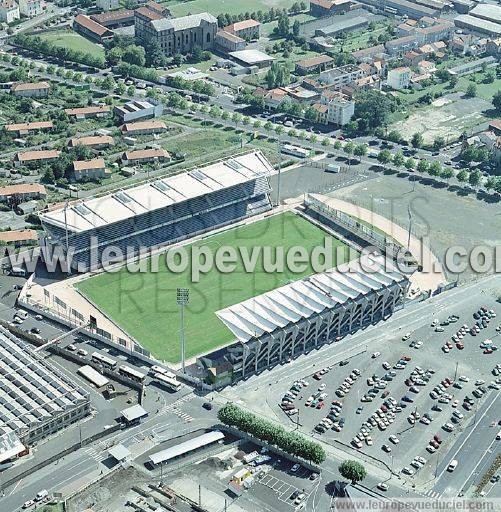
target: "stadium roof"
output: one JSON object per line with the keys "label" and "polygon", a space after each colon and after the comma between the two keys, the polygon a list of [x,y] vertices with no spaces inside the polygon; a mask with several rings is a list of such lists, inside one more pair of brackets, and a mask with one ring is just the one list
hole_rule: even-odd
{"label": "stadium roof", "polygon": [[[116,222],[122,221],[147,212],[161,209],[171,205],[236,185],[241,184],[273,172],[273,168],[259,150],[243,155],[217,162],[202,168],[167,178],[157,180],[98,198],[87,200],[69,205],[66,210],[66,215],[68,230],[74,232],[83,232],[101,227]],[[40,214],[42,221],[63,228],[65,227],[65,211],[64,207]]]}
{"label": "stadium roof", "polygon": [[[406,277],[391,262],[387,261],[382,256],[362,257],[321,273],[313,275],[220,310],[215,313],[233,333],[239,341],[245,342],[284,327],[290,323],[295,323],[319,313],[326,309],[332,309],[369,292],[382,289],[395,282],[403,281]],[[369,273],[367,269],[375,271]]]}
{"label": "stadium roof", "polygon": [[156,464],[162,463],[179,456],[220,440],[224,438],[224,434],[219,431],[211,431],[189,440],[153,454],[149,458],[151,463]]}

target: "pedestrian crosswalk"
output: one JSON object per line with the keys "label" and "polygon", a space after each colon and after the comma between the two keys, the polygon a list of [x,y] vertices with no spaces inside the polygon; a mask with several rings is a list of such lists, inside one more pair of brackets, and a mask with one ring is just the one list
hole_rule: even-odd
{"label": "pedestrian crosswalk", "polygon": [[432,489],[419,493],[423,496],[425,496],[433,499],[437,499],[441,497],[441,494],[437,492]]}
{"label": "pedestrian crosswalk", "polygon": [[179,409],[182,404],[187,403],[194,399],[195,397],[194,393],[190,393],[185,395],[179,399],[163,408],[162,413],[169,412],[174,414],[185,421],[190,422],[194,420],[192,416],[185,412]]}

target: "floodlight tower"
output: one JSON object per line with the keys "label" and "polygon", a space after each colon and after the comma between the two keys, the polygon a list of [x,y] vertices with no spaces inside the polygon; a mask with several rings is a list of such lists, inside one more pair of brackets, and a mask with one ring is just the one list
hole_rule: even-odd
{"label": "floodlight tower", "polygon": [[184,307],[188,304],[189,300],[189,288],[177,288],[177,303],[180,308],[180,334],[181,354],[182,370],[183,374],[186,373],[185,364],[185,347],[184,324]]}

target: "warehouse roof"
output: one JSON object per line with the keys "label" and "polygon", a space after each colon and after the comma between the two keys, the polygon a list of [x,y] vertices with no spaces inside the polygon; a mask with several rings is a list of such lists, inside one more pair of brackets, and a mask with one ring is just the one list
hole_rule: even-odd
{"label": "warehouse roof", "polygon": [[501,6],[493,4],[479,4],[471,10],[469,14],[474,16],[498,23],[501,23]]}
{"label": "warehouse roof", "polygon": [[[258,150],[249,153],[214,163],[202,168],[167,178],[163,178],[101,197],[83,201],[69,206],[66,211],[66,216],[68,229],[74,232],[81,232],[101,227],[114,222],[122,221],[147,212],[156,210],[219,190],[247,182],[261,176],[270,175],[273,171],[272,166]],[[65,214],[64,207],[39,215],[43,221],[61,227],[65,226]]]}
{"label": "warehouse roof", "polygon": [[137,404],[121,411],[121,415],[127,420],[125,421],[131,422],[142,418],[148,415],[148,411],[146,411],[141,405]]}
{"label": "warehouse roof", "polygon": [[179,456],[220,440],[224,438],[224,434],[219,431],[212,431],[202,435],[156,453],[150,454],[150,462],[156,465],[157,464],[162,463]]}
{"label": "warehouse roof", "polygon": [[[291,323],[306,319],[327,309],[332,309],[371,291],[381,289],[395,282],[403,281],[405,277],[392,263],[388,262],[381,256],[363,257],[318,274],[313,275],[220,310],[215,313],[240,341],[247,342],[266,333],[270,333]],[[368,273],[367,268],[375,270]]]}

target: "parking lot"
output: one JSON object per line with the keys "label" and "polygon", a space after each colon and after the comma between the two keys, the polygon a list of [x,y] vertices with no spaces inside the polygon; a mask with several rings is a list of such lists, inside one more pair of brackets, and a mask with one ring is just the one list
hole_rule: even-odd
{"label": "parking lot", "polygon": [[[500,330],[499,303],[487,300],[481,317],[477,311],[480,306],[459,311],[444,309],[414,331],[396,333],[377,347],[291,382],[284,382],[283,394],[275,399],[277,413],[281,418],[301,430],[330,443],[340,443],[384,462],[392,471],[411,483],[424,483],[446,471],[450,461],[445,460],[450,448],[469,426],[475,427],[492,406],[501,386],[497,345],[501,341]],[[490,427],[493,439],[499,429],[498,425]]]}

